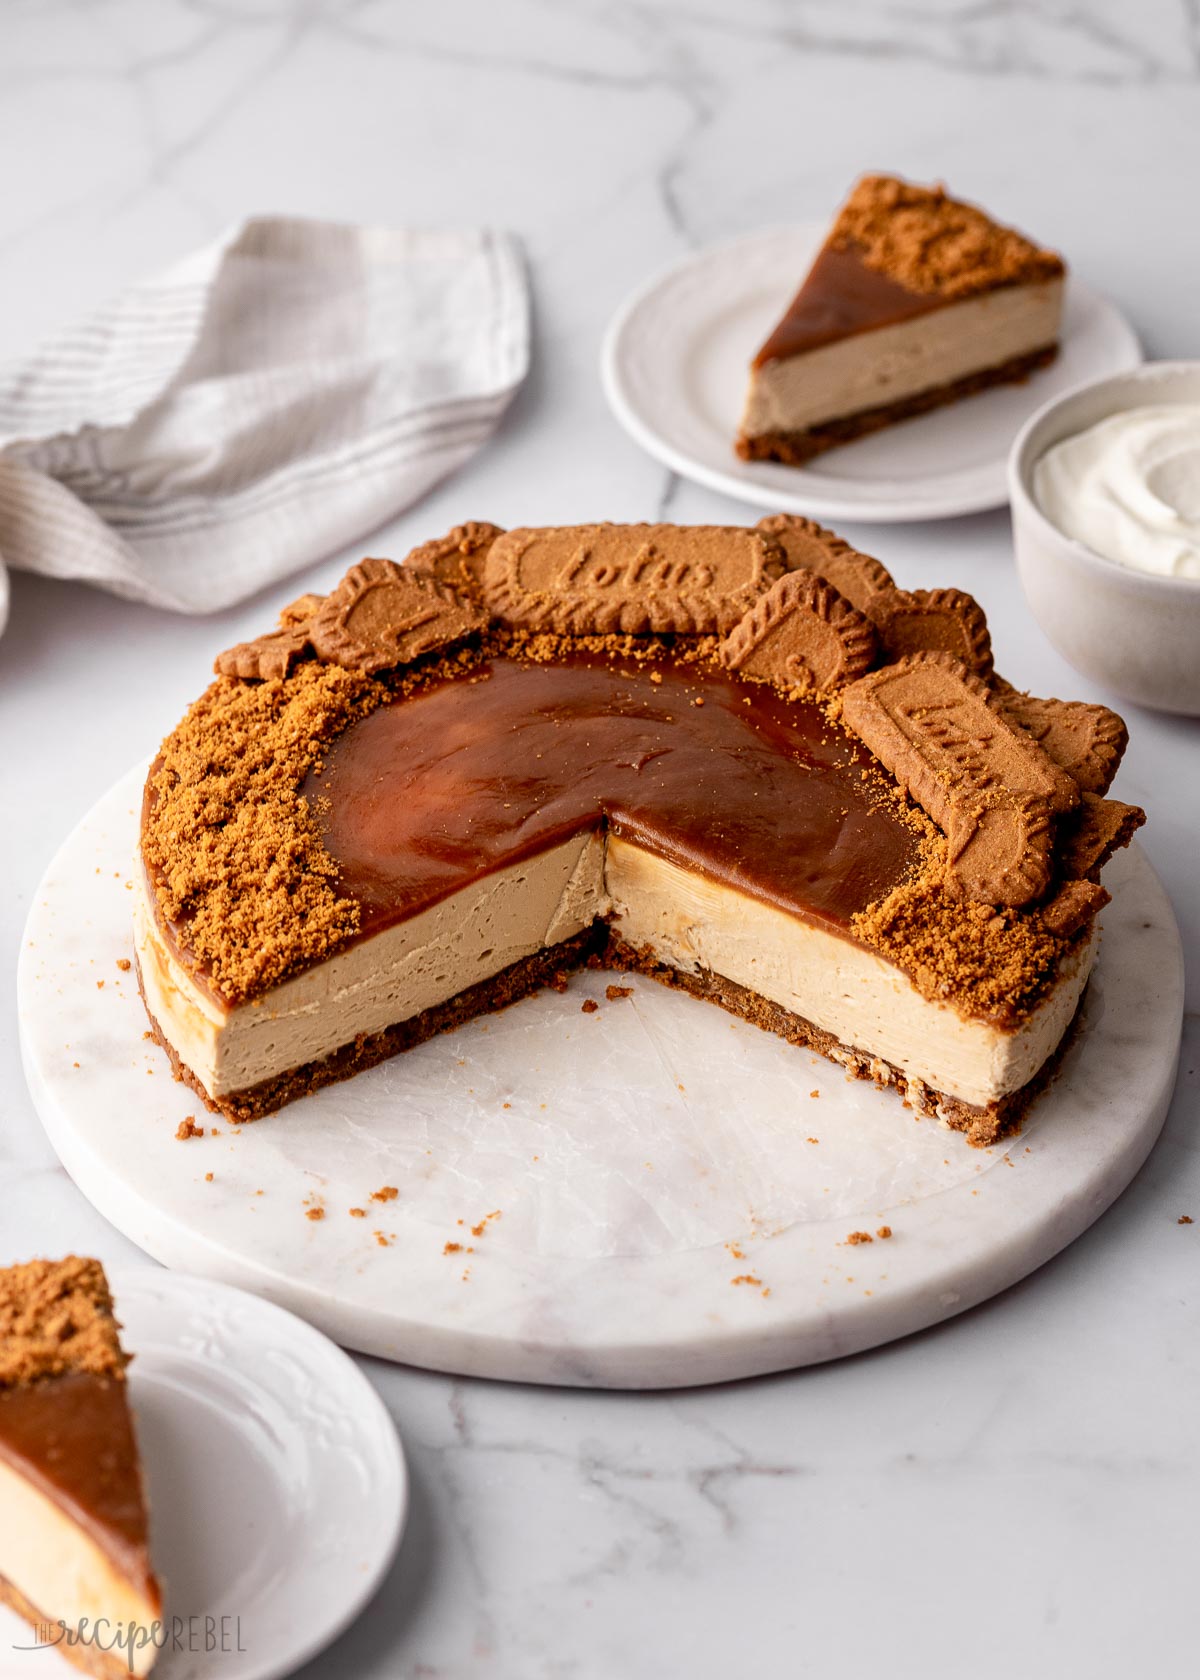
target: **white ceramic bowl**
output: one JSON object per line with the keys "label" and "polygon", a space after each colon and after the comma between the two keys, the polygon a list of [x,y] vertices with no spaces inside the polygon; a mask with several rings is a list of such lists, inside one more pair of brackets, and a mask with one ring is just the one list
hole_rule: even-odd
{"label": "white ceramic bowl", "polygon": [[1080,387],[1048,402],[1025,424],[1011,448],[1008,476],[1017,568],[1028,604],[1049,640],[1078,671],[1127,700],[1161,711],[1200,716],[1200,582],[1139,572],[1107,559],[1062,533],[1039,509],[1033,491],[1033,468],[1051,446],[1119,412],[1142,405],[1200,403],[1200,362],[1156,362]]}

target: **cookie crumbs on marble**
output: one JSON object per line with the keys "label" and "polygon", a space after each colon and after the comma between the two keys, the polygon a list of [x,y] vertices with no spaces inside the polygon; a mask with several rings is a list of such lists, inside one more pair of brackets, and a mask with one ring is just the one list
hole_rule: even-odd
{"label": "cookie crumbs on marble", "polygon": [[377,1202],[387,1202],[395,1200],[399,1194],[398,1186],[385,1185],[370,1193],[370,1199]]}
{"label": "cookie crumbs on marble", "polygon": [[100,1261],[71,1255],[59,1262],[36,1260],[0,1270],[0,1389],[71,1372],[122,1377],[127,1360],[119,1345],[111,1296]]}
{"label": "cookie crumbs on marble", "polygon": [[624,986],[616,984],[608,984],[605,990],[606,999],[611,1003],[631,996],[634,990],[633,986]]}
{"label": "cookie crumbs on marble", "polygon": [[599,1011],[599,1004],[594,998],[586,998],[581,1005],[581,1012],[588,1014],[593,1014]]}
{"label": "cookie crumbs on marble", "polygon": [[874,1240],[868,1232],[860,1230],[850,1232],[846,1239],[846,1243],[851,1246],[856,1246],[872,1243]]}
{"label": "cookie crumbs on marble", "polygon": [[188,1116],[179,1122],[175,1135],[176,1140],[185,1141],[195,1137],[204,1137],[204,1128],[196,1124],[193,1116]]}

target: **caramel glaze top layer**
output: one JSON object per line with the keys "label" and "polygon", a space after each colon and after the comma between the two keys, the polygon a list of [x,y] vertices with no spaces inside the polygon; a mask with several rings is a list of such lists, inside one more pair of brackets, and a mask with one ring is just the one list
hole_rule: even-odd
{"label": "caramel glaze top layer", "polygon": [[443,679],[373,712],[343,734],[302,788],[318,812],[325,846],[341,867],[338,889],[361,906],[361,938],[430,906],[485,873],[519,862],[575,834],[603,826],[664,857],[846,934],[851,917],[909,875],[917,862],[919,839],[861,771],[875,762],[812,706],[709,667],[668,659],[619,667],[603,657],[579,653],[549,664],[497,656],[466,676]]}
{"label": "caramel glaze top layer", "polygon": [[866,265],[855,251],[825,247],[821,250],[801,288],[754,359],[753,367],[760,368],[769,362],[812,351],[843,338],[907,321],[947,306],[947,300],[936,292],[918,293]]}
{"label": "caramel glaze top layer", "polygon": [[26,1476],[90,1535],[100,1549],[138,1589],[157,1604],[160,1593],[148,1557],[146,1512],[124,1378],[76,1371],[49,1376],[0,1391],[0,1459]]}

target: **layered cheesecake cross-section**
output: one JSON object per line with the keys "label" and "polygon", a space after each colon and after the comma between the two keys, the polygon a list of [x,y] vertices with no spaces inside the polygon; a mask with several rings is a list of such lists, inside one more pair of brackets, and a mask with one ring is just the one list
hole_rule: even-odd
{"label": "layered cheesecake cross-section", "polygon": [[163,745],[146,785],[135,943],[145,1005],[179,1075],[228,1118],[251,1119],[591,963],[636,970],[716,1003],[902,1092],[981,1142],[1012,1122],[1063,1041],[1095,957],[1100,865],[1141,815],[1104,797],[1125,738],[1112,713],[1019,695],[994,676],[984,616],[966,594],[899,591],[882,565],[807,521],[777,518],[752,529],[603,526],[512,531],[466,526],[402,564],[363,561],[328,598],[304,597],[273,631],[220,657],[217,680]]}
{"label": "layered cheesecake cross-section", "polygon": [[1021,380],[1055,358],[1059,334],[1065,273],[1063,259],[938,188],[923,188],[888,175],[861,178],[840,211],[806,278],[753,360],[737,444],[742,458],[802,465],[825,450],[999,383]]}
{"label": "layered cheesecake cross-section", "polygon": [[103,1680],[147,1674],[158,1654],[162,1596],[150,1559],[146,1501],[117,1325],[103,1268],[95,1259],[71,1257],[55,1262],[38,1260],[0,1270],[0,1598],[31,1624],[30,1644],[49,1645],[79,1668]]}

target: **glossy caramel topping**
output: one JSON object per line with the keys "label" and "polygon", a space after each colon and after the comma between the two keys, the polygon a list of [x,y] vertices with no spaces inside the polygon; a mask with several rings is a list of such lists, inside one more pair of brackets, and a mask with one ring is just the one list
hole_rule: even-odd
{"label": "glossy caramel topping", "polygon": [[361,934],[371,934],[445,897],[482,874],[517,862],[587,829],[603,826],[675,861],[844,932],[852,916],[907,877],[918,862],[919,838],[885,796],[867,755],[814,705],[783,699],[771,689],[710,667],[669,660],[618,666],[600,656],[579,654],[548,664],[498,656],[464,677],[446,679],[380,708],[347,729],[303,787],[317,811],[324,845],[339,865],[338,889],[361,905]]}
{"label": "glossy caramel topping", "polygon": [[0,1458],[32,1482],[91,1536],[99,1547],[138,1589],[158,1604],[158,1588],[150,1567],[147,1545],[147,1519],[125,1379],[118,1375],[98,1375],[85,1371],[70,1371],[0,1390]]}
{"label": "glossy caramel topping", "polygon": [[760,367],[769,362],[812,351],[846,337],[910,320],[945,306],[947,300],[936,293],[918,293],[866,265],[854,249],[839,250],[827,245],[820,251],[801,288],[754,359],[753,367]]}

